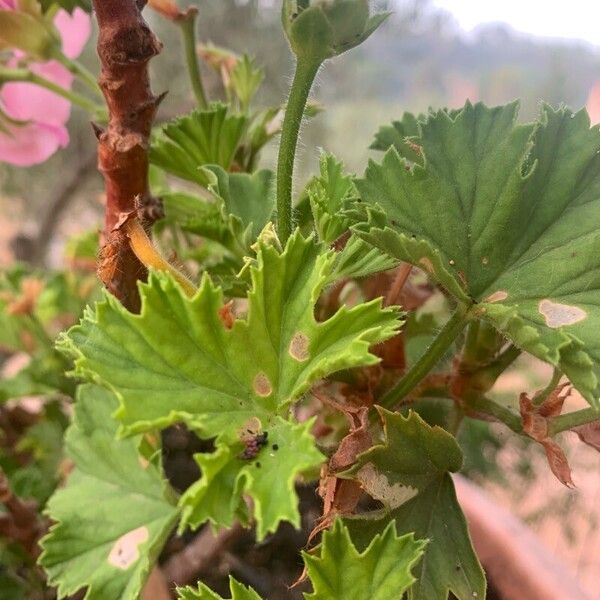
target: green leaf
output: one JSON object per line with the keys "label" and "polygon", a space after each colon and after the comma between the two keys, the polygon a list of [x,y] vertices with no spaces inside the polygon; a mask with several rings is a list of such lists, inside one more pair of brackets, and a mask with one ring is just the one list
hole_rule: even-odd
{"label": "green leaf", "polygon": [[42,552],[39,561],[46,571],[50,585],[58,586],[58,598],[65,598],[86,587],[85,600],[114,598],[137,599],[155,561],[177,518],[178,512],[173,503],[173,495],[156,467],[143,461],[138,452],[139,438],[115,440],[117,425],[110,416],[116,407],[116,399],[107,391],[95,386],[87,385],[80,388],[73,424],[66,434],[67,455],[74,461],[75,467],[66,487],[55,494],[48,503],[47,514],[56,522],[41,542]]}
{"label": "green leaf", "polygon": [[[143,305],[139,315],[130,314],[111,296],[97,306],[95,311],[88,311],[80,326],[74,328],[59,342],[62,349],[75,358],[77,372],[109,385],[122,401],[118,414],[124,433],[130,434],[168,426],[181,420],[207,438],[217,437],[217,444],[238,449],[248,422],[255,421],[277,439],[282,452],[280,469],[256,469],[252,480],[246,469],[230,464],[234,454],[214,456],[214,478],[234,478],[254,495],[259,534],[273,529],[281,518],[297,523],[295,496],[293,512],[288,496],[294,475],[303,465],[315,467],[323,460],[317,450],[310,450],[305,429],[286,423],[290,403],[299,399],[315,381],[340,370],[379,362],[369,351],[369,346],[393,336],[400,323],[394,309],[381,310],[379,300],[350,309],[342,308],[331,319],[317,324],[314,317],[315,304],[335,261],[333,253],[322,253],[320,244],[297,233],[290,238],[283,254],[274,246],[259,242],[256,265],[251,267],[252,288],[247,298],[248,314],[227,327],[218,315],[224,304],[223,292],[205,275],[197,295],[189,300],[174,281],[163,274],[152,273],[147,284],[139,286]],[[238,500],[216,512],[201,481],[197,490],[202,504],[195,513],[226,525],[239,510]],[[271,473],[288,482],[285,493],[274,494]],[[272,499],[273,506],[262,511]]]}
{"label": "green leaf", "polygon": [[395,521],[399,534],[413,532],[418,538],[431,540],[416,574],[418,580],[412,591],[414,600],[445,600],[450,590],[459,600],[471,600],[476,597],[485,598],[486,583],[482,569],[472,547],[465,519],[457,500],[450,472],[461,470],[462,454],[454,437],[439,427],[431,427],[416,413],[411,411],[407,417],[379,408],[385,424],[385,443],[375,447],[359,456],[358,465],[351,470],[369,494],[383,503],[385,509],[379,513],[347,520],[353,539],[361,547],[366,547],[375,533],[383,530]]}
{"label": "green leaf", "polygon": [[391,337],[400,324],[394,309],[381,310],[379,300],[350,309],[344,307],[326,322],[317,323],[312,312],[334,262],[333,253],[321,253],[319,244],[296,233],[281,254],[275,247],[260,244],[256,266],[252,268],[252,289],[248,297],[248,317],[237,319],[231,329],[226,328],[217,313],[224,303],[223,293],[205,276],[195,297],[188,299],[177,284],[164,274],[153,273],[147,284],[140,285],[142,308],[140,315],[129,314],[116,300],[109,296],[93,310],[88,310],[80,325],[71,329],[59,342],[60,348],[76,360],[77,373],[100,380],[114,389],[121,401],[118,417],[123,423],[123,432],[130,434],[166,426],[181,420],[211,436],[228,431],[237,435],[237,428],[253,417],[271,419],[276,412],[283,412],[317,380],[339,370],[378,363],[378,359],[369,352],[369,346]]}
{"label": "green leaf", "polygon": [[210,183],[210,179],[201,167],[210,164],[217,164],[227,171],[231,166],[237,149],[246,128],[246,116],[229,114],[227,105],[215,103],[206,111],[195,110],[188,115],[178,118],[163,126],[154,134],[150,151],[150,161],[155,165],[172,174],[205,187]]}
{"label": "green leaf", "polygon": [[379,249],[374,247],[355,235],[351,235],[345,246],[336,256],[336,262],[328,280],[330,282],[346,278],[364,278],[379,272],[391,269],[395,267],[397,262]]}
{"label": "green leaf", "polygon": [[404,113],[400,121],[393,121],[391,125],[383,126],[377,132],[374,140],[369,149],[387,152],[391,147],[395,148],[399,155],[404,158],[413,163],[422,163],[422,156],[416,149],[414,143],[411,143],[413,139],[419,137],[419,131],[418,122],[425,119],[424,115],[415,116],[410,113]]}
{"label": "green leaf", "polygon": [[244,496],[252,497],[254,504],[254,512],[257,523],[257,539],[262,540],[268,532],[275,531],[281,521],[291,522],[296,528],[300,528],[300,516],[297,509],[298,501],[294,484],[299,474],[322,463],[323,457],[315,447],[313,438],[310,432],[313,422],[295,424],[278,417],[268,429],[268,442],[251,461],[241,458],[244,446],[240,443],[230,446],[220,445],[213,454],[196,454],[196,459],[202,471],[202,478],[188,489],[179,503],[183,507],[182,528],[188,524],[195,528],[208,520],[219,526],[231,527],[236,519],[243,523],[248,523],[247,509]]}
{"label": "green leaf", "polygon": [[243,173],[228,173],[218,166],[208,166],[216,178],[216,183],[211,188],[223,201],[224,212],[227,216],[232,215],[238,219],[244,232],[248,230],[250,237],[250,243],[254,242],[271,217],[275,206],[274,181],[274,172],[264,169],[251,174]]}
{"label": "green leaf", "polygon": [[319,239],[328,244],[333,243],[339,236],[348,231],[351,221],[349,216],[343,213],[359,198],[351,176],[344,173],[344,165],[331,154],[323,152],[320,159],[320,175],[312,179],[307,186],[306,192],[309,198],[315,226]]}
{"label": "green leaf", "polygon": [[445,288],[463,302],[478,304],[472,313],[491,322],[521,348],[562,369],[577,388],[592,404],[598,405],[600,366],[600,338],[595,333],[600,325],[597,297],[600,286],[600,239],[597,234],[600,221],[600,128],[589,128],[588,114],[544,106],[538,124],[515,125],[517,104],[494,108],[468,104],[457,114],[442,111],[432,114],[421,125],[420,143],[425,157],[424,166],[416,165],[408,171],[395,149],[389,149],[381,165],[370,163],[365,179],[357,183],[364,201],[385,211],[387,220],[368,231],[366,226],[359,226],[366,240],[397,258],[424,268]]}
{"label": "green leaf", "polygon": [[250,248],[272,215],[275,203],[274,190],[274,173],[269,170],[261,170],[252,174],[240,173],[228,173],[218,166],[210,165],[203,170],[210,174],[211,183],[207,185],[216,198],[205,199],[183,192],[170,192],[162,196],[166,217],[185,230],[219,243],[238,259],[238,272],[242,265],[242,258],[250,253]]}
{"label": "green leaf", "polygon": [[[318,554],[303,552],[303,557],[314,591],[303,595],[306,600],[330,600],[351,599],[388,600],[394,598],[401,598],[415,580],[410,571],[420,559],[427,542],[415,539],[412,534],[397,536],[393,522],[389,524],[382,533],[376,535],[365,550],[361,552],[357,550],[344,523],[340,520],[336,520],[332,528],[324,532],[322,542],[315,550]],[[199,583],[197,590],[190,587],[177,589],[179,600],[225,600],[203,583]],[[260,600],[260,596],[253,590],[244,586],[230,576],[231,600]]]}
{"label": "green leaf", "polygon": [[242,58],[237,61],[236,65],[231,73],[230,85],[239,100],[243,110],[247,110],[251,102],[259,88],[264,78],[264,70],[256,66],[256,61],[245,53]]}
{"label": "green leaf", "polygon": [[[191,587],[179,588],[177,590],[179,600],[226,600],[203,583],[199,583],[197,590]],[[230,584],[231,600],[261,600],[260,596],[251,588],[243,585],[230,576],[229,581]]]}
{"label": "green leaf", "polygon": [[175,223],[184,230],[218,242],[228,248],[232,243],[232,234],[223,216],[222,206],[220,202],[207,200],[185,192],[170,192],[162,195],[162,199],[166,218]]}
{"label": "green leaf", "polygon": [[335,600],[345,598],[380,600],[400,599],[415,581],[411,571],[422,555],[427,541],[415,540],[412,533],[398,537],[394,523],[390,522],[382,532],[374,537],[363,551],[359,552],[353,543],[348,530],[341,520],[337,520],[331,529],[324,532],[322,542],[318,548],[319,556],[303,552],[303,556],[314,591],[309,594],[304,594],[305,600]]}

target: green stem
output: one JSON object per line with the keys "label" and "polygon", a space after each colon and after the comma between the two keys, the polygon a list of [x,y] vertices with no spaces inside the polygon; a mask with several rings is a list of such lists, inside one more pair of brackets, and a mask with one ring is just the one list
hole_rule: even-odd
{"label": "green stem", "polygon": [[469,365],[478,363],[479,355],[480,354],[478,346],[479,333],[481,325],[481,321],[478,319],[471,322],[466,331],[465,342],[462,357],[462,362]]}
{"label": "green stem", "polygon": [[95,77],[87,68],[78,61],[67,57],[61,52],[60,52],[55,55],[55,59],[68,69],[72,74],[76,76],[93,92],[98,96],[104,100],[104,97]]}
{"label": "green stem", "polygon": [[202,109],[207,109],[207,100],[200,72],[198,57],[196,51],[195,22],[196,12],[191,12],[183,18],[177,21],[182,33],[185,58],[190,81],[192,89],[199,107]]}
{"label": "green stem", "polygon": [[522,421],[520,415],[482,395],[474,395],[465,399],[465,405],[468,409],[488,415],[493,417],[504,424],[513,431],[519,434],[523,433]]}
{"label": "green stem", "polygon": [[562,376],[562,372],[557,368],[555,368],[551,379],[547,386],[540,392],[534,396],[533,401],[534,406],[541,406],[549,396],[557,387],[560,380]]}
{"label": "green stem", "polygon": [[436,365],[467,324],[468,308],[460,304],[429,347],[398,383],[395,387],[387,392],[377,404],[390,409],[399,401],[411,392]]}
{"label": "green stem", "polygon": [[594,408],[588,408],[568,413],[548,419],[548,426],[549,436],[551,437],[561,432],[569,430],[575,427],[591,423],[596,421],[600,421],[600,411]]}
{"label": "green stem", "polygon": [[26,69],[0,69],[0,83],[11,81],[32,83],[48,90],[68,100],[73,104],[78,106],[93,115],[94,119],[107,121],[106,108],[71,90],[66,89],[59,85]]}
{"label": "green stem", "polygon": [[292,197],[294,165],[300,127],[308,97],[321,62],[299,59],[297,64],[287,104],[280,141],[277,170],[277,227],[281,244],[285,245],[292,231]]}
{"label": "green stem", "polygon": [[455,437],[457,437],[464,419],[465,414],[462,408],[455,403],[451,411],[448,419],[447,430],[450,433]]}

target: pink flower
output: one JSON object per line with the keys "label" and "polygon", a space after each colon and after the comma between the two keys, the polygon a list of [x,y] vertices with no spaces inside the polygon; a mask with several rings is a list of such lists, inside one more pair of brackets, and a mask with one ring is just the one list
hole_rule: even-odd
{"label": "pink flower", "polygon": [[[29,83],[14,82],[3,85],[0,91],[0,107],[7,116],[18,121],[25,121],[25,125],[8,125],[9,133],[0,133],[0,161],[19,166],[28,166],[45,161],[59,149],[68,145],[69,137],[66,125],[70,115],[70,103],[65,99],[39,86]],[[78,7],[71,15],[62,10],[57,13],[53,23],[61,34],[63,54],[72,59],[80,54],[91,32],[90,17]],[[74,77],[63,65],[53,60],[43,63],[32,63],[29,68],[37,74],[67,89],[71,87]],[[0,9],[7,10],[15,9],[15,0],[0,0]],[[15,51],[13,55],[13,65],[22,54]]]}
{"label": "pink flower", "polygon": [[600,123],[600,82],[597,82],[592,88],[589,94],[586,107],[592,124]]}

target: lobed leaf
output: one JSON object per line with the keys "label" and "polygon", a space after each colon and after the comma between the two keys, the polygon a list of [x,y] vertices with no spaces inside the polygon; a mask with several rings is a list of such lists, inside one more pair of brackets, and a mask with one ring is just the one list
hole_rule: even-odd
{"label": "lobed leaf", "polygon": [[416,580],[410,572],[421,558],[427,542],[420,540],[415,540],[412,534],[398,536],[393,522],[389,523],[382,532],[374,536],[366,548],[360,552],[355,546],[346,527],[341,520],[337,520],[331,529],[324,532],[318,556],[303,552],[307,573],[313,586],[313,593],[304,594],[305,600],[331,600],[345,598],[357,598],[373,600],[388,600],[392,598],[401,598]]}
{"label": "lobed leaf", "polygon": [[[142,307],[140,315],[130,314],[111,296],[87,313],[81,324],[62,337],[60,348],[75,359],[76,372],[108,385],[121,400],[117,414],[125,434],[139,433],[183,421],[205,438],[217,437],[217,445],[238,449],[226,456],[221,448],[211,460],[224,462],[220,465],[212,463],[219,476],[210,474],[184,500],[189,521],[197,524],[205,518],[223,526],[231,523],[232,516],[241,512],[240,498],[244,489],[254,496],[259,536],[273,529],[282,518],[297,524],[296,497],[288,498],[294,476],[300,469],[318,466],[322,460],[305,428],[286,421],[290,404],[300,398],[316,380],[343,369],[376,363],[378,359],[369,352],[369,346],[393,336],[400,324],[395,309],[381,309],[379,300],[350,309],[342,308],[326,322],[317,322],[314,317],[315,304],[336,259],[331,252],[323,254],[319,243],[295,233],[283,251],[259,241],[256,266],[251,267],[252,288],[247,299],[248,312],[246,318],[221,319],[224,295],[206,275],[196,296],[190,300],[173,280],[164,274],[152,273],[147,284],[140,285]],[[257,422],[260,430],[269,432],[281,447],[280,466],[250,470],[236,454],[250,422]],[[235,495],[226,507],[214,502],[204,488],[213,481],[220,486],[225,475]],[[273,473],[286,482],[280,494],[273,493]],[[195,496],[199,506],[187,502]]]}
{"label": "lobed leaf", "polygon": [[48,516],[56,522],[40,543],[43,551],[38,562],[46,569],[49,583],[58,587],[58,598],[64,598],[86,588],[85,600],[103,600],[107,598],[137,599],[155,561],[178,516],[173,495],[156,466],[145,462],[138,453],[139,438],[115,440],[117,425],[111,417],[117,402],[112,393],[92,385],[84,385],[79,390],[74,420],[66,435],[66,452],[76,465],[65,488],[52,495],[47,507]]}
{"label": "lobed leaf", "polygon": [[[349,598],[376,600],[388,600],[392,598],[401,598],[415,580],[410,571],[420,559],[427,542],[414,539],[412,534],[397,536],[393,522],[389,524],[382,533],[376,535],[365,550],[359,552],[352,541],[347,528],[341,520],[337,520],[331,529],[324,532],[322,542],[316,549],[316,554],[302,552],[307,574],[313,586],[313,593],[304,593],[305,600],[336,600]],[[200,582],[197,589],[189,587],[178,590],[179,600],[224,600],[219,595]],[[253,590],[244,586],[230,576],[231,600],[260,600],[260,596]]]}
{"label": "lobed leaf", "polygon": [[321,463],[324,458],[315,447],[314,440],[310,432],[313,422],[295,424],[278,417],[268,429],[268,443],[251,461],[240,458],[243,450],[241,444],[232,447],[220,445],[214,454],[196,454],[196,459],[202,471],[202,478],[185,492],[180,501],[183,511],[181,530],[188,525],[195,528],[208,520],[219,526],[231,527],[236,519],[243,523],[248,523],[248,512],[244,496],[252,497],[257,525],[256,534],[259,541],[269,532],[275,531],[281,521],[291,522],[296,528],[300,528],[300,516],[297,509],[298,499],[295,489],[295,481],[300,473]]}
{"label": "lobed leaf", "polygon": [[598,126],[591,129],[587,113],[544,107],[538,124],[516,125],[517,103],[495,108],[467,103],[462,112],[434,112],[420,124],[419,145],[423,148],[424,164],[409,169],[394,148],[388,150],[381,165],[370,163],[365,178],[357,183],[364,202],[385,212],[386,223],[360,227],[362,237],[393,256],[423,268],[460,301],[477,304],[474,313],[494,324],[521,348],[562,369],[590,403],[598,405],[600,366],[600,338],[594,334],[600,324],[597,296],[600,288],[600,240],[596,233],[600,223],[600,139]]}
{"label": "lobed leaf", "polygon": [[486,584],[484,574],[472,547],[465,519],[456,498],[453,482],[449,473],[458,471],[462,465],[462,454],[455,438],[440,427],[431,427],[416,413],[411,411],[407,417],[379,408],[385,426],[385,442],[360,455],[358,463],[345,475],[354,475],[370,495],[383,503],[385,509],[379,513],[346,519],[353,539],[360,547],[367,547],[375,534],[395,523],[399,534],[414,532],[418,538],[430,540],[416,574],[417,580],[412,590],[414,600],[446,600],[450,591],[460,600],[470,600],[485,597]]}
{"label": "lobed leaf", "polygon": [[210,164],[218,165],[227,171],[231,166],[237,149],[246,127],[247,121],[246,116],[229,114],[226,104],[214,103],[207,111],[196,110],[185,116],[176,119],[163,126],[153,137],[150,153],[151,163],[172,174],[205,187],[210,183],[210,179],[201,167]]}
{"label": "lobed leaf", "polygon": [[[203,583],[199,583],[197,589],[191,587],[181,588],[177,588],[178,600],[226,600]],[[230,576],[229,580],[231,596],[231,600],[261,600],[260,596],[251,588],[243,585]]]}
{"label": "lobed leaf", "polygon": [[422,115],[416,116],[410,113],[404,113],[400,121],[393,121],[390,125],[382,126],[375,135],[375,139],[371,145],[370,149],[386,152],[392,147],[396,150],[401,157],[413,163],[418,163],[422,162],[422,156],[417,150],[413,140],[419,136],[419,129],[418,122],[426,117]]}

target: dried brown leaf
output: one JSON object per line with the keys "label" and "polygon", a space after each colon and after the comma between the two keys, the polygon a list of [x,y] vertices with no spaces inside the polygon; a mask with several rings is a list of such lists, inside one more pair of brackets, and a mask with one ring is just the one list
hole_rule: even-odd
{"label": "dried brown leaf", "polygon": [[596,449],[596,450],[600,452],[600,418],[599,420],[573,428],[572,431],[577,434],[581,441]]}

